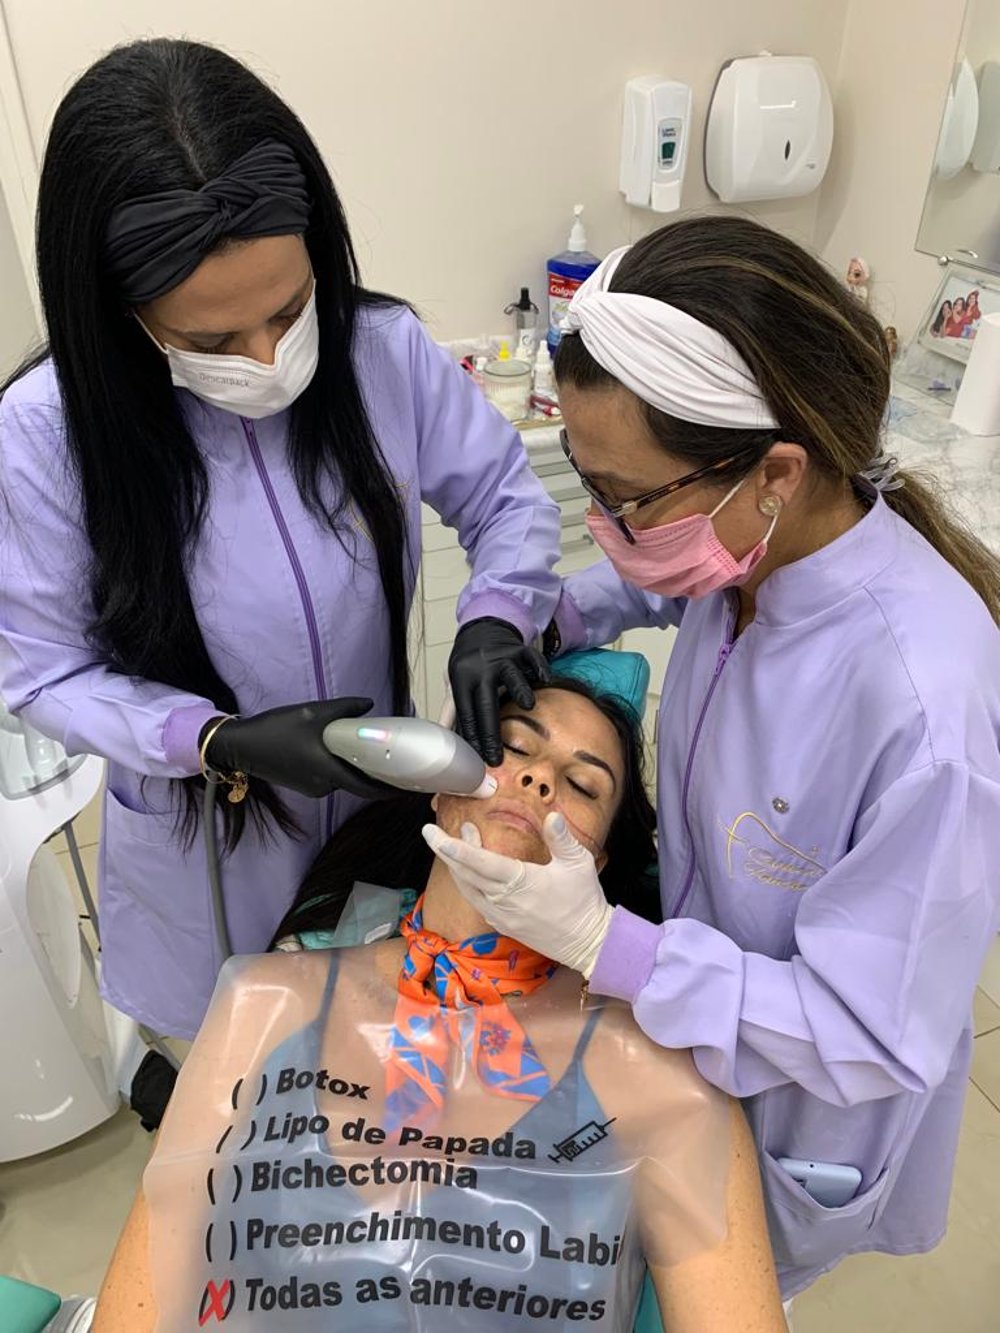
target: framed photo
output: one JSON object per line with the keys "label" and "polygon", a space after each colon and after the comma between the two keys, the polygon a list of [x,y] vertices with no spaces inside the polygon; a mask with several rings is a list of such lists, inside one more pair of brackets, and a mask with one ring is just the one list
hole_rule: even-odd
{"label": "framed photo", "polygon": [[968,361],[981,318],[985,315],[1000,313],[1000,279],[976,270],[950,263],[931,305],[924,317],[918,337],[919,343],[929,350],[962,362]]}

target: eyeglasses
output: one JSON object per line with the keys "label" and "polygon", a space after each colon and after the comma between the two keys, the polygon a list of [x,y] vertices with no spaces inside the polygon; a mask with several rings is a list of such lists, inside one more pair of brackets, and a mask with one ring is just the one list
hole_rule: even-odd
{"label": "eyeglasses", "polygon": [[614,520],[628,544],[635,544],[635,538],[625,521],[625,517],[658,500],[675,493],[705,477],[728,468],[739,454],[699,469],[663,486],[620,504],[613,504],[603,496],[599,490],[580,469],[571,451],[566,430],[562,429],[560,433],[560,443],[565,456],[577,474],[584,489],[605,513],[609,517]]}

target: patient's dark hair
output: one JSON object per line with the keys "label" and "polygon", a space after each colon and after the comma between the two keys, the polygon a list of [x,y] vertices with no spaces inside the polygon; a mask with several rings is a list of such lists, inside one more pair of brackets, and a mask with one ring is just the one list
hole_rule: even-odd
{"label": "patient's dark hair", "polygon": [[[309,870],[290,909],[275,932],[273,943],[292,933],[334,929],[355,883],[359,881],[390,888],[423,890],[434,858],[420,832],[423,824],[434,821],[430,795],[402,793],[397,797],[365,806],[345,822],[329,840]],[[587,698],[613,726],[622,745],[624,778],[620,802],[606,842],[607,863],[599,876],[608,901],[651,921],[660,922],[661,914],[654,837],[656,816],[646,792],[643,739],[640,722],[630,708],[576,680],[556,677],[543,689],[564,691]]]}

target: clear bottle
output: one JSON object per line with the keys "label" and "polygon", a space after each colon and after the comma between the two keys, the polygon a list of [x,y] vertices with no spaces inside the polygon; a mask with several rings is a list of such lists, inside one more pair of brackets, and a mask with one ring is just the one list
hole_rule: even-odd
{"label": "clear bottle", "polygon": [[545,416],[555,415],[558,411],[558,400],[552,361],[547,342],[543,341],[539,343],[533,366],[533,381],[531,399],[532,407]]}
{"label": "clear bottle", "polygon": [[514,346],[519,347],[528,336],[533,346],[537,339],[538,306],[530,299],[529,287],[521,287],[519,299],[505,307],[504,313],[513,317],[514,331]]}
{"label": "clear bottle", "polygon": [[555,399],[555,382],[552,358],[546,342],[541,342],[538,347],[533,366],[533,391],[537,394],[543,394]]}
{"label": "clear bottle", "polygon": [[525,362],[531,366],[535,361],[537,345],[536,335],[534,331],[523,330],[514,353],[515,359]]}

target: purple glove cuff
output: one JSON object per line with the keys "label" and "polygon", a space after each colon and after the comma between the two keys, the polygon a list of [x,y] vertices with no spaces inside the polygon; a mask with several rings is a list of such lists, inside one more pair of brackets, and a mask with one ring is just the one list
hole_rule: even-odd
{"label": "purple glove cuff", "polygon": [[490,617],[505,621],[513,626],[521,635],[525,643],[530,645],[539,632],[526,606],[517,599],[504,593],[488,592],[476,596],[463,606],[459,618],[460,626],[474,620]]}
{"label": "purple glove cuff", "polygon": [[656,954],[663,929],[618,906],[614,910],[611,923],[588,983],[590,991],[634,1003],[649,979],[656,961]]}
{"label": "purple glove cuff", "polygon": [[560,639],[559,654],[587,647],[587,629],[579,608],[564,586],[554,616]]}
{"label": "purple glove cuff", "polygon": [[219,716],[219,709],[209,704],[188,706],[172,710],[168,716],[162,733],[162,744],[167,761],[172,767],[183,770],[186,775],[196,775],[200,770],[199,739],[202,729],[211,718]]}

